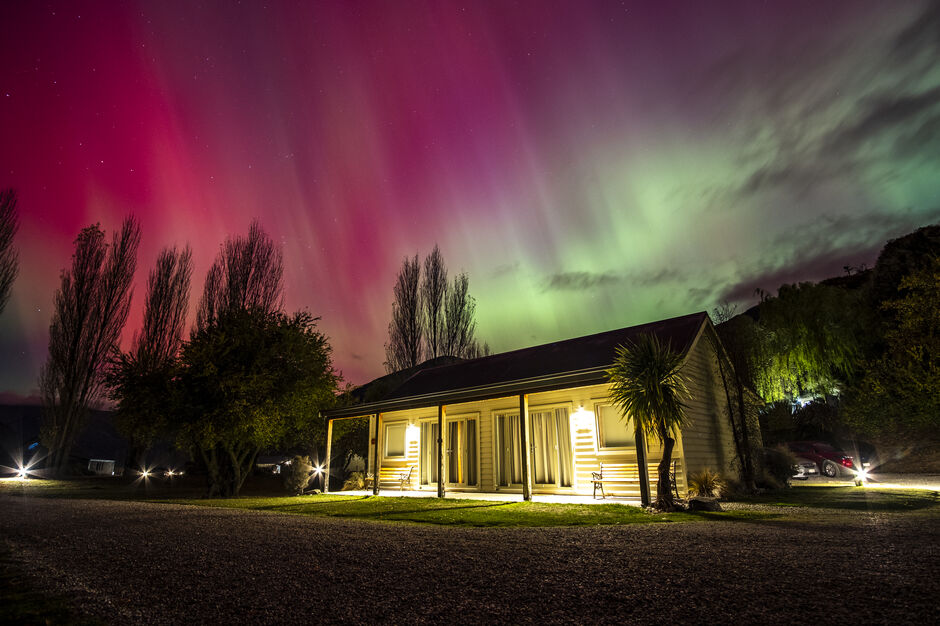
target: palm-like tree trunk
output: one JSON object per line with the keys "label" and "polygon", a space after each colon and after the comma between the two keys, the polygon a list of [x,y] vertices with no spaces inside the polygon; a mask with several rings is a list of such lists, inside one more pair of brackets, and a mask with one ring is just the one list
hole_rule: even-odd
{"label": "palm-like tree trunk", "polygon": [[658,475],[656,508],[662,510],[671,510],[675,508],[675,504],[672,493],[671,474],[672,455],[675,444],[675,439],[669,436],[664,424],[660,424],[659,429],[661,439],[663,443],[663,450],[662,457],[658,466]]}

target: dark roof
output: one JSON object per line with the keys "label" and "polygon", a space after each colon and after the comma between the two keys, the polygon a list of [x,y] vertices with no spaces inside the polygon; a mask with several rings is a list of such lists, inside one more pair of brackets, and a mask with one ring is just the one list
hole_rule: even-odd
{"label": "dark roof", "polygon": [[707,316],[705,311],[679,317],[493,355],[449,365],[423,369],[417,372],[381,398],[366,404],[326,411],[328,417],[363,415],[371,412],[428,406],[438,403],[464,401],[599,383],[606,380],[605,370],[613,364],[617,347],[635,341],[641,334],[653,334],[683,354],[688,350]]}
{"label": "dark roof", "polygon": [[388,397],[389,393],[399,388],[401,384],[422,370],[456,363],[465,362],[462,358],[451,356],[440,356],[426,361],[410,368],[387,374],[357,387],[349,392],[349,401],[354,404],[360,404],[379,400]]}

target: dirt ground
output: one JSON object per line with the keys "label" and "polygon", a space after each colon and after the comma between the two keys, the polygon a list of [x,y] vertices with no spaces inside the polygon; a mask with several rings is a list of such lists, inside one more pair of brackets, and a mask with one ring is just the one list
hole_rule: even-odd
{"label": "dirt ground", "polygon": [[478,529],[435,527],[294,516],[262,512],[128,502],[0,497],[0,534],[39,588],[65,595],[82,614],[111,623],[425,623],[429,622],[482,623],[700,622],[787,623],[810,622],[929,623],[934,620],[940,595],[940,522],[937,515],[854,512],[807,514],[786,521],[685,523],[565,528]]}

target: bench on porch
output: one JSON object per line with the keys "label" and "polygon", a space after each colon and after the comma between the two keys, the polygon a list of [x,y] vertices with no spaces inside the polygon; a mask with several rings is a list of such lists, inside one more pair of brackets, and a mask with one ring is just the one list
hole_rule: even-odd
{"label": "bench on porch", "polygon": [[[609,465],[606,470],[603,463],[599,463],[599,472],[592,472],[593,498],[597,498],[598,490],[603,500],[607,498],[604,487],[605,483],[634,484],[639,485],[639,473],[635,464],[627,465],[618,464],[613,466]],[[677,499],[680,498],[676,477],[679,460],[674,458],[670,475],[673,491]],[[650,478],[655,480],[655,474],[651,473]]]}

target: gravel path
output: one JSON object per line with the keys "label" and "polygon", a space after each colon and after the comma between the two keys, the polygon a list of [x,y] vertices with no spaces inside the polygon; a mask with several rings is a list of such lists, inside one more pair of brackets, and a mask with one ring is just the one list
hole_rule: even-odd
{"label": "gravel path", "polygon": [[313,622],[394,623],[691,622],[794,623],[798,622],[931,623],[940,605],[940,519],[857,513],[839,515],[841,523],[741,522],[637,525],[621,527],[518,529],[443,528],[144,503],[0,497],[0,533],[17,558],[22,559],[40,587],[65,593],[81,612],[111,623],[308,623]]}

